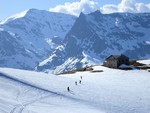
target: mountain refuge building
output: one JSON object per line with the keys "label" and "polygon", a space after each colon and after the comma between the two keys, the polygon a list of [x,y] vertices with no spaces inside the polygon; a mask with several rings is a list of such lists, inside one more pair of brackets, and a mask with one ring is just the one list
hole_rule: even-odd
{"label": "mountain refuge building", "polygon": [[126,56],[122,54],[120,55],[111,55],[105,59],[104,63],[102,64],[105,66],[111,68],[117,68],[121,65],[123,64],[128,65],[129,65],[129,58]]}

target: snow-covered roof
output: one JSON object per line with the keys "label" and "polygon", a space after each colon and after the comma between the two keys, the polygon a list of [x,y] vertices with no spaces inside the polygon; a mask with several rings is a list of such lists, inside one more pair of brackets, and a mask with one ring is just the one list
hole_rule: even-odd
{"label": "snow-covered roof", "polygon": [[110,55],[110,56],[106,58],[106,60],[113,59],[117,59],[121,58],[130,59],[128,57],[122,54],[120,55]]}

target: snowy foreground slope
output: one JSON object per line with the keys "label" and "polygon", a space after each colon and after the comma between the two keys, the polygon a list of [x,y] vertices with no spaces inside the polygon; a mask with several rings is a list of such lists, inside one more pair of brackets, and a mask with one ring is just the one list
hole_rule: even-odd
{"label": "snowy foreground slope", "polygon": [[[91,73],[93,72],[79,72],[74,74],[57,76],[49,74],[20,70],[5,68],[0,68],[0,113],[61,113],[120,113],[150,113],[150,95],[149,97],[150,91],[150,72],[142,70],[124,71],[120,70],[110,69],[100,66],[95,66],[94,69],[97,70],[103,70],[103,72]],[[82,76],[82,83],[75,86],[75,81],[80,81],[80,76]],[[67,88],[69,85],[71,92],[67,92]]]}

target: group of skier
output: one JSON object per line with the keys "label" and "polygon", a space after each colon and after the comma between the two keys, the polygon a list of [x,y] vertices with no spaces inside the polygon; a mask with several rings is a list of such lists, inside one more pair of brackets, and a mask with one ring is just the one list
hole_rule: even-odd
{"label": "group of skier", "polygon": [[[82,82],[82,76],[80,76],[79,84],[83,83]],[[70,91],[70,87],[68,85],[67,90],[69,93]],[[75,81],[75,85],[78,85],[78,83],[79,82]]]}

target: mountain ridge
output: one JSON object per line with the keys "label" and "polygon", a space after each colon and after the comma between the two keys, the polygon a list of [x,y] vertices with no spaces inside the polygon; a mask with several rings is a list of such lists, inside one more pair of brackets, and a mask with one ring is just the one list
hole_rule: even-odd
{"label": "mountain ridge", "polygon": [[[150,29],[150,14],[148,13],[138,13],[140,14],[124,13],[103,14],[99,11],[97,11],[86,15],[82,13],[81,13],[79,17],[76,21],[71,29],[68,33],[63,41],[63,44],[59,46],[61,48],[56,49],[51,56],[46,61],[44,65],[43,61],[37,68],[37,70],[43,71],[48,70],[54,70],[54,73],[60,73],[64,71],[72,70],[73,69],[80,68],[87,65],[93,65],[97,64],[102,63],[104,59],[108,56],[112,54],[124,54],[128,56],[132,59],[136,59],[149,58],[150,56],[150,50],[148,49],[150,45],[145,42],[149,41],[149,37],[150,33],[148,32]],[[92,62],[95,60],[97,62]]]}
{"label": "mountain ridge", "polygon": [[[0,32],[3,35],[0,35],[0,40],[2,40],[4,36],[5,35],[10,34],[10,37],[18,39],[17,40],[17,42],[24,50],[25,55],[22,53],[17,52],[10,56],[6,56],[5,57],[3,53],[0,53],[2,57],[1,56],[1,61],[5,59],[16,63],[12,67],[11,65],[10,67],[11,63],[0,63],[0,66],[16,68],[20,68],[29,67],[24,69],[34,69],[37,64],[41,61],[45,59],[61,42],[65,36],[72,26],[76,18],[75,16],[60,13],[56,13],[50,12],[43,10],[31,9],[27,11],[21,16],[23,17],[16,18],[14,17],[0,24],[0,29],[3,29],[3,31],[6,31],[4,35],[4,32]],[[13,48],[17,48],[14,44]],[[4,50],[2,51],[6,51],[8,50]],[[6,48],[9,49],[11,48]]]}

